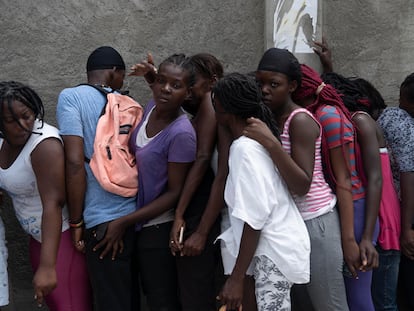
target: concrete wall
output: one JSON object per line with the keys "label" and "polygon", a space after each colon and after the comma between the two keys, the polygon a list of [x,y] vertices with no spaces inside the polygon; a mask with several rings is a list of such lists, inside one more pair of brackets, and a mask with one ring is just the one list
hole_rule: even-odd
{"label": "concrete wall", "polygon": [[[264,2],[257,0],[230,0],[226,1],[212,0],[200,1],[142,0],[74,0],[60,1],[40,0],[36,1],[18,0],[0,0],[0,80],[14,79],[29,84],[39,92],[46,106],[46,120],[55,123],[55,107],[58,94],[63,88],[85,82],[85,66],[88,55],[97,47],[103,45],[111,45],[118,49],[129,66],[143,59],[149,51],[153,53],[156,63],[173,53],[180,52],[191,54],[204,51],[213,53],[223,62],[226,71],[248,71],[253,70],[263,51],[263,30]],[[9,309],[22,311],[34,309],[31,303],[31,276],[27,258],[26,239],[14,219],[9,204],[3,214],[6,220],[10,250],[10,269],[13,285],[13,302]],[[140,78],[130,78],[126,83],[135,98],[144,104],[150,97],[150,93]]]}
{"label": "concrete wall", "polygon": [[[203,51],[214,53],[223,63],[226,71],[253,71],[265,48],[265,7],[271,0],[207,0],[203,1],[131,0],[82,0],[52,1],[0,0],[0,80],[16,80],[27,83],[36,89],[44,100],[46,108],[46,120],[54,124],[56,99],[60,89],[85,81],[85,62],[91,51],[100,45],[112,45],[120,51],[128,66],[143,59],[148,51],[152,52],[157,63],[170,54],[177,52],[191,54]],[[398,96],[398,86],[406,75],[414,70],[414,60],[411,56],[411,50],[414,46],[414,1],[406,0],[322,0],[323,31],[333,49],[335,70],[345,75],[359,75],[372,81],[383,94],[389,104],[395,104]],[[1,215],[5,219],[10,251],[10,267],[12,279],[12,304],[7,310],[31,311],[31,279],[26,247],[27,241],[14,218],[9,203]],[[144,104],[150,97],[150,93],[141,79],[128,77],[126,84],[135,98]]]}
{"label": "concrete wall", "polygon": [[[334,70],[346,76],[360,76],[372,82],[382,94],[388,105],[396,105],[398,101],[398,87],[408,74],[414,71],[414,60],[412,56],[412,50],[414,46],[414,23],[412,18],[414,11],[414,1],[406,0],[387,1],[383,0],[319,0],[319,9],[318,20],[317,35],[319,39],[322,34],[326,37],[333,53]],[[277,0],[266,0],[265,44],[269,47],[272,43],[273,11]],[[312,55],[299,55],[299,59],[319,70],[319,60]]]}
{"label": "concrete wall", "polygon": [[[152,52],[157,63],[172,53],[181,52],[188,54],[204,51],[214,53],[223,63],[228,71],[237,69],[244,71],[253,69],[263,49],[263,26],[264,4],[256,0],[248,0],[241,2],[236,0],[224,1],[210,0],[206,1],[120,0],[82,1],[78,0],[60,1],[47,1],[1,0],[0,15],[0,58],[2,66],[0,73],[0,79],[15,79],[29,84],[39,91],[47,107],[47,120],[54,120],[54,111],[57,95],[62,88],[85,81],[85,66],[88,55],[97,47],[103,45],[111,45],[118,49],[129,66],[145,58],[148,51]],[[149,100],[149,92],[140,78],[130,78],[126,83],[135,97],[142,102]]]}
{"label": "concrete wall", "polygon": [[360,76],[369,80],[379,89],[388,105],[397,105],[399,85],[409,73],[414,72],[414,60],[412,52],[414,48],[414,1],[406,0],[396,0],[392,1],[380,0],[324,0],[323,5],[323,31],[328,39],[333,51],[335,70],[347,76],[353,75]]}

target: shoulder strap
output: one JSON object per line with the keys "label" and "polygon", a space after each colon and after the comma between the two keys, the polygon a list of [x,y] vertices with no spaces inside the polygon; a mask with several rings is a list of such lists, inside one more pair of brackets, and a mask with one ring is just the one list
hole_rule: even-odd
{"label": "shoulder strap", "polygon": [[114,91],[111,87],[111,91],[106,90],[105,88],[99,85],[92,84],[86,83],[82,83],[77,85],[78,86],[89,86],[94,88],[104,95],[106,96],[107,94],[115,92]]}
{"label": "shoulder strap", "polygon": [[293,110],[285,122],[283,131],[285,132],[289,132],[290,123],[294,116],[295,116],[299,113],[304,113],[306,114],[314,120],[318,125],[321,130],[321,126],[320,124],[312,114],[311,112],[304,108],[298,108],[294,110]]}
{"label": "shoulder strap", "polygon": [[351,119],[353,119],[356,115],[360,114],[364,114],[370,117],[371,117],[367,112],[363,111],[356,111],[351,114]]}
{"label": "shoulder strap", "polygon": [[[77,85],[78,86],[89,86],[95,89],[101,93],[105,98],[106,100],[105,105],[104,105],[100,114],[100,117],[105,114],[106,106],[108,101],[107,98],[107,94],[113,93],[115,91],[113,90],[109,91],[102,87],[101,86],[87,83],[82,83]],[[90,163],[90,159],[88,157],[84,156],[84,161],[89,164]]]}

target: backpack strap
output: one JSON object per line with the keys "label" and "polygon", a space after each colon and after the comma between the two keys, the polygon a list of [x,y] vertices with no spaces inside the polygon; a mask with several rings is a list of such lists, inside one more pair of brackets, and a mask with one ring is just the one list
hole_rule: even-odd
{"label": "backpack strap", "polygon": [[[107,99],[107,95],[114,92],[115,90],[114,91],[111,87],[111,91],[106,90],[103,86],[95,84],[83,83],[79,84],[76,86],[80,86],[84,85],[92,87],[97,90]],[[100,114],[101,117],[105,112],[106,106],[107,100]]]}
{"label": "backpack strap", "polygon": [[[94,84],[84,83],[82,83],[77,85],[78,86],[88,86],[92,87],[97,90],[104,96],[106,100],[105,105],[104,105],[100,114],[100,117],[105,114],[106,107],[107,101],[107,95],[114,92],[114,91],[111,87],[111,91],[106,90],[103,86]],[[84,156],[84,161],[89,164],[90,163],[90,159],[88,157]]]}

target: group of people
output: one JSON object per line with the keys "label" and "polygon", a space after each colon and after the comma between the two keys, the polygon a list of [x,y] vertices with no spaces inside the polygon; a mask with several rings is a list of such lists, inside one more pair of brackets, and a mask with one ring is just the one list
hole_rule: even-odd
{"label": "group of people", "polygon": [[[135,156],[138,175],[138,195],[125,197],[104,190],[93,174],[88,161],[92,157],[97,124],[107,99],[94,85],[111,92],[121,92],[127,68],[120,54],[112,47],[102,46],[92,52],[86,62],[87,84],[64,89],[59,95],[56,111],[58,129],[44,122],[44,104],[33,89],[18,82],[0,82],[0,187],[11,196],[18,221],[30,236],[30,253],[34,274],[34,296],[38,304],[46,303],[50,310],[140,311],[140,291],[150,311],[277,310],[349,310],[353,311],[398,310],[396,298],[399,274],[402,291],[411,287],[414,263],[414,156],[414,75],[408,76],[401,86],[399,107],[387,108],[379,92],[363,78],[346,78],[333,71],[330,53],[325,41],[316,49],[324,68],[322,76],[285,49],[271,48],[264,53],[253,74],[230,73],[224,76],[222,64],[211,54],[173,54],[156,66],[151,57],[131,67],[130,76],[144,76],[154,97],[145,105],[142,119],[132,133],[129,143],[130,152]],[[7,254],[2,245],[0,276],[7,285],[6,264]],[[8,289],[0,286],[0,302],[8,303]],[[407,300],[414,309],[413,297],[407,294]]]}

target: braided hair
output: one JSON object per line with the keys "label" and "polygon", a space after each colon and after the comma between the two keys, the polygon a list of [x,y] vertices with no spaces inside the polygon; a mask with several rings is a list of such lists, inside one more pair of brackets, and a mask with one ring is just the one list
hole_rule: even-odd
{"label": "braided hair", "polygon": [[377,110],[381,111],[387,107],[387,106],[382,96],[378,90],[368,81],[362,78],[351,78],[352,81],[359,87],[361,91],[369,100],[369,111],[368,113],[372,115],[372,113],[376,110]]}
{"label": "braided hair", "polygon": [[192,63],[193,63],[195,71],[205,78],[210,79],[216,76],[218,80],[223,77],[223,68],[221,63],[216,57],[211,54],[207,53],[199,53],[190,57]]}
{"label": "braided hair", "polygon": [[4,107],[7,107],[11,113],[13,118],[19,125],[23,129],[31,132],[37,134],[42,134],[32,131],[32,129],[26,129],[20,122],[15,114],[14,110],[12,109],[12,105],[14,101],[18,101],[29,108],[34,113],[35,117],[41,121],[39,129],[43,127],[44,111],[44,107],[42,102],[40,98],[36,92],[31,88],[19,82],[11,81],[4,81],[0,83],[0,126],[1,136],[4,137],[4,119],[3,115]]}
{"label": "braided hair", "polygon": [[352,77],[348,78],[336,73],[326,73],[321,76],[324,82],[331,84],[340,94],[344,104],[350,112],[363,111],[373,116],[374,112],[386,108],[386,105],[381,95],[370,82],[361,78]]}
{"label": "braided hair", "polygon": [[[305,64],[301,64],[302,72],[302,83],[300,87],[296,89],[291,98],[296,102],[299,102],[310,97],[314,97],[315,99],[313,103],[306,107],[308,110],[316,116],[327,104],[335,107],[341,116],[340,133],[340,138],[343,154],[346,155],[344,133],[344,119],[348,119],[352,123],[352,119],[348,110],[345,106],[340,96],[332,85],[328,84],[325,85],[317,72]],[[329,156],[329,150],[326,138],[322,138],[322,155],[324,159],[324,164],[328,174],[327,178],[331,183],[336,184],[336,182],[331,165],[331,162]],[[347,162],[348,169],[351,175],[351,167]]]}
{"label": "braided hair", "polygon": [[261,100],[262,96],[261,91],[255,80],[255,78],[251,76],[238,73],[232,73],[225,76],[216,83],[212,91],[212,97],[218,99],[226,112],[244,119],[251,117],[257,118],[263,121],[270,129],[275,136],[280,140],[280,134],[276,122],[275,122],[271,111]]}
{"label": "braided hair", "polygon": [[159,67],[159,71],[163,65],[170,64],[180,67],[185,71],[188,73],[187,84],[189,87],[193,86],[195,82],[195,71],[194,66],[189,57],[185,56],[185,54],[181,53],[177,54],[174,54],[168,57],[160,63]]}

